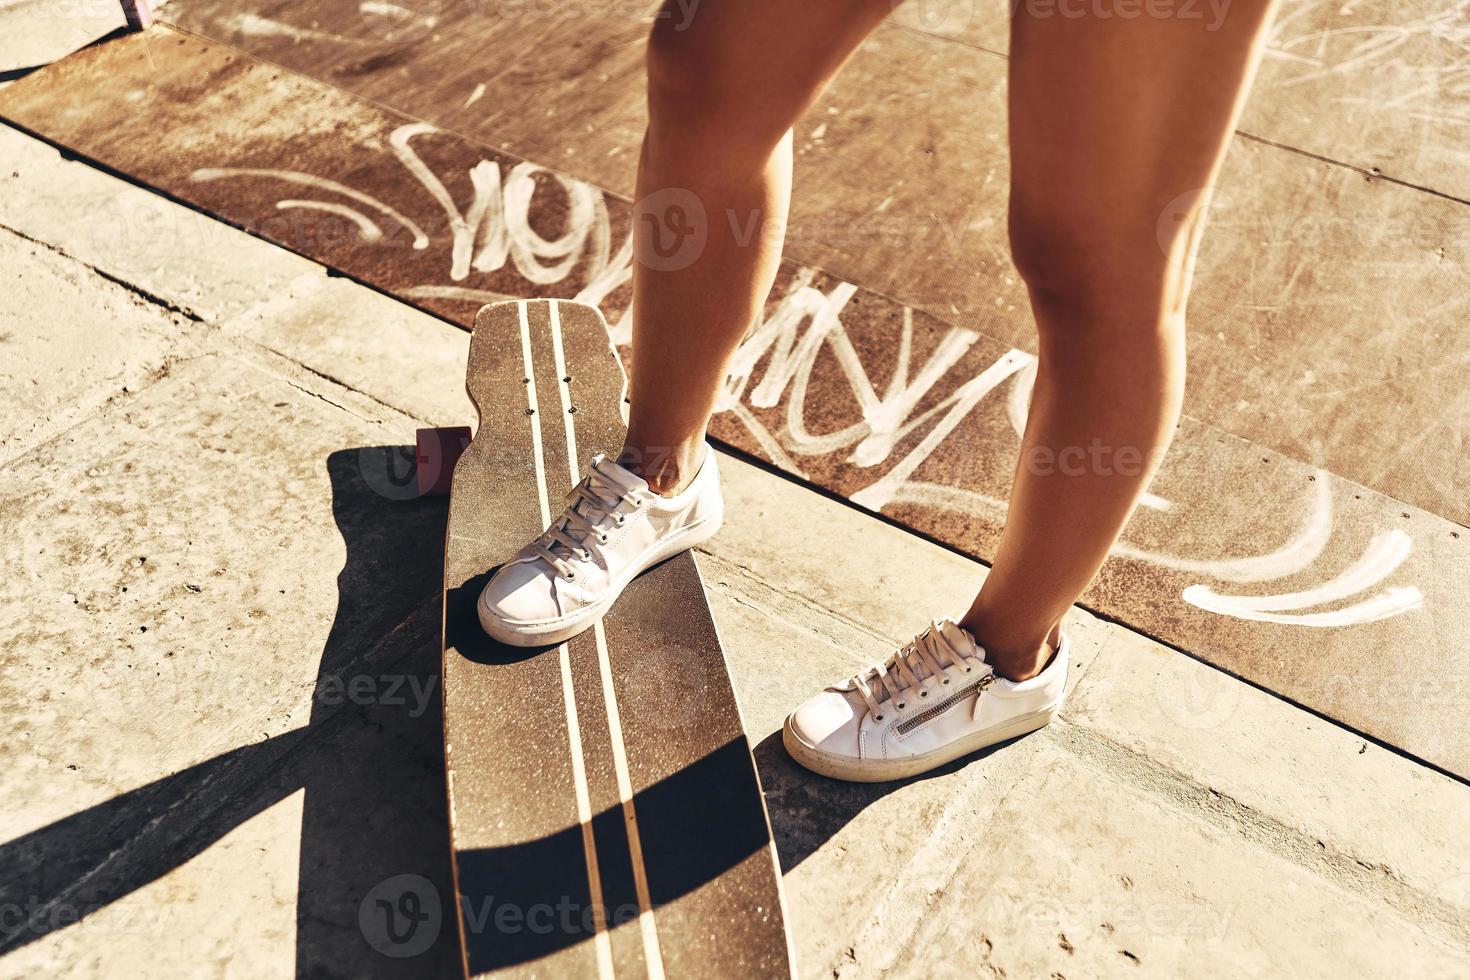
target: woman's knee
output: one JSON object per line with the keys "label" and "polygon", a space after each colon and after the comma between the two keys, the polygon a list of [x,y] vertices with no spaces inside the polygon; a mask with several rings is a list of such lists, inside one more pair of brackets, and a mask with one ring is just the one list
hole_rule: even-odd
{"label": "woman's knee", "polygon": [[1177,248],[1174,228],[1161,228],[1160,216],[1142,207],[1128,207],[1115,201],[1092,206],[1046,202],[1031,204],[1012,195],[1008,224],[1012,259],[1035,304],[1056,315],[1037,317],[1042,334],[1061,330],[1071,334],[1096,329],[1117,337],[1118,331],[1135,329],[1145,336],[1155,334],[1182,301],[1182,291],[1187,288],[1187,249]]}

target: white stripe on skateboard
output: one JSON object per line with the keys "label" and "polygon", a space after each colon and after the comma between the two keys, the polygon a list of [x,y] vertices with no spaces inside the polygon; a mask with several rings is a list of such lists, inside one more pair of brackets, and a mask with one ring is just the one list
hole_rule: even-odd
{"label": "white stripe on skateboard", "polygon": [[[557,647],[567,721],[577,809],[583,843],[595,933],[594,941],[600,977],[611,979],[614,975],[610,938],[607,931],[598,860],[591,822],[591,807],[581,743],[580,727],[576,709],[568,646],[565,642]],[[529,414],[533,436],[533,451],[543,529],[551,524],[541,428],[532,357],[527,302],[518,305]]]}
{"label": "white stripe on skateboard", "polygon": [[[634,886],[638,893],[638,926],[644,941],[644,961],[648,966],[648,976],[663,980],[663,952],[659,947],[659,928],[653,919],[653,901],[648,894],[648,871],[642,860],[642,837],[638,835],[638,815],[634,810],[634,781],[628,773],[628,751],[623,744],[623,719],[617,708],[617,697],[613,691],[613,667],[607,656],[607,634],[603,629],[603,620],[592,622],[592,633],[597,639],[597,666],[603,676],[603,704],[607,706],[607,727],[613,747],[613,770],[617,775],[617,794],[623,805],[623,821],[628,829],[628,853],[634,867]],[[556,361],[557,388],[562,396],[562,416],[566,425],[566,465],[572,472],[572,483],[579,482],[576,470],[576,416],[572,412],[572,390],[567,386],[566,353],[562,346],[562,306],[551,302],[551,353]]]}
{"label": "white stripe on skateboard", "polygon": [[528,411],[533,434],[533,456],[537,480],[542,529],[548,527],[551,521],[549,506],[539,409],[533,365],[527,303],[521,302],[518,307]]}
{"label": "white stripe on skateboard", "polygon": [[[636,892],[640,910],[639,921],[648,973],[655,980],[663,980],[664,974],[660,947],[643,857],[630,777],[603,623],[599,619],[593,625],[615,770],[628,839]],[[550,322],[553,340],[553,351],[566,435],[570,476],[574,486],[579,480],[573,407],[568,383],[558,304],[554,300],[550,305]]]}

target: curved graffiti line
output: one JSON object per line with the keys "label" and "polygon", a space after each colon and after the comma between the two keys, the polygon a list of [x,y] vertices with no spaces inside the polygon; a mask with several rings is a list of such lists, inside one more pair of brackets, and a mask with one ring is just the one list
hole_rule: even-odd
{"label": "curved graffiti line", "polygon": [[317,210],[336,215],[351,221],[357,226],[359,239],[365,244],[374,244],[381,240],[383,235],[380,227],[364,214],[347,206],[330,202],[299,199],[284,199],[277,202],[277,210],[300,209]]}
{"label": "curved graffiti line", "polygon": [[1315,613],[1280,614],[1342,600],[1374,587],[1400,567],[1412,552],[1413,542],[1409,535],[1398,529],[1375,536],[1357,561],[1330,581],[1305,591],[1265,596],[1222,595],[1203,585],[1190,586],[1181,594],[1185,600],[1202,609],[1243,619],[1298,625],[1331,626],[1353,625],[1389,617],[1419,607],[1423,602],[1423,594],[1415,587],[1391,588],[1367,600],[1341,609]]}
{"label": "curved graffiti line", "polygon": [[376,209],[402,226],[414,236],[413,247],[416,251],[428,248],[429,238],[417,224],[397,210],[373,197],[332,180],[297,171],[262,168],[199,168],[190,175],[190,179],[197,182],[204,182],[237,177],[258,177],[279,180],[335,193]]}

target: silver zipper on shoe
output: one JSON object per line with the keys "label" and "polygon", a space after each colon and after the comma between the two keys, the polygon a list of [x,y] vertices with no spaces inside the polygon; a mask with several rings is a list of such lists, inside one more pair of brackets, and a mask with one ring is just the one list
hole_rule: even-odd
{"label": "silver zipper on shoe", "polygon": [[947,698],[895,726],[895,731],[900,735],[906,734],[913,729],[939,716],[972,694],[982,692],[994,682],[996,674],[990,673],[980,680],[957,691]]}

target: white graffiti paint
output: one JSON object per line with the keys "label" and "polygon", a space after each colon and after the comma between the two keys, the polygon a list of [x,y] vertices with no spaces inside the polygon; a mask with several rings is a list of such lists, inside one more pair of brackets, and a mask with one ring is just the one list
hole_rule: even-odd
{"label": "white graffiti paint", "polygon": [[1305,609],[1337,602],[1374,588],[1406,561],[1413,548],[1412,539],[1399,529],[1374,536],[1361,558],[1330,581],[1304,591],[1268,596],[1224,596],[1204,585],[1194,585],[1184,591],[1183,598],[1202,609],[1239,618],[1266,622],[1322,626],[1342,626],[1389,617],[1422,606],[1423,594],[1416,587],[1395,587],[1349,606],[1330,611],[1284,615],[1284,611]]}
{"label": "white graffiti paint", "polygon": [[[191,181],[202,182],[233,178],[265,178],[308,187],[342,196],[377,210],[402,226],[414,236],[412,245],[415,250],[428,249],[429,238],[418,225],[405,215],[373,197],[335,181],[298,171],[266,168],[200,168],[191,174]],[[345,205],[338,206],[346,210]]]}
{"label": "white graffiti paint", "polygon": [[[799,460],[843,454],[846,465],[883,472],[849,497],[855,504],[877,512],[901,503],[1004,522],[1007,502],[973,489],[916,480],[914,474],[995,390],[1009,381],[1004,408],[1016,437],[1024,432],[1036,371],[1035,356],[1010,348],[977,373],[956,382],[948,376],[981,338],[975,331],[950,325],[917,369],[914,364],[914,310],[905,306],[887,384],[880,395],[841,320],[858,287],[838,280],[825,290],[815,286],[817,270],[798,269],[788,289],[738,347],[715,408],[738,419],[768,458],[797,477],[809,477]],[[468,172],[473,196],[463,210],[413,147],[413,140],[439,132],[427,123],[410,123],[394,131],[389,141],[394,156],[445,216],[449,231],[449,284],[426,283],[403,290],[409,298],[494,302],[512,297],[462,284],[471,274],[497,272],[510,265],[527,283],[543,287],[567,282],[575,271],[585,283],[572,298],[597,305],[632,278],[632,236],[613,253],[607,197],[594,186],[529,163],[518,163],[504,176],[498,163],[481,159]],[[1399,615],[1423,605],[1424,595],[1413,586],[1393,586],[1334,610],[1309,611],[1379,588],[1409,557],[1414,543],[1406,533],[1395,531],[1376,536],[1349,569],[1310,589],[1261,596],[1224,595],[1201,583],[1183,589],[1182,599],[1201,610],[1238,619],[1319,628],[1357,625]],[[1263,583],[1301,574],[1314,566],[1333,537],[1331,476],[1319,470],[1301,526],[1274,550],[1243,558],[1192,559],[1120,541],[1113,554],[1190,576],[1236,583]],[[387,204],[334,181],[287,170],[208,168],[194,172],[196,181],[251,177],[279,180],[345,198],[391,218],[413,234],[415,249],[426,248],[429,240],[417,224]],[[858,406],[853,422],[829,433],[811,433],[806,424],[807,396],[824,350]],[[545,239],[530,226],[531,205],[541,183],[555,184],[565,204],[564,230],[557,238]],[[292,199],[281,200],[279,207],[314,207],[354,221],[365,244],[382,240],[375,220],[341,202]],[[626,307],[610,329],[615,343],[631,341],[630,312]],[[785,403],[784,424],[778,433],[763,423],[756,409],[778,409]],[[1171,511],[1175,503],[1148,493],[1142,504],[1157,511]],[[897,448],[922,431],[916,443],[896,460]]]}
{"label": "white graffiti paint", "polygon": [[364,244],[375,244],[383,238],[382,230],[374,221],[355,209],[337,203],[298,199],[284,199],[277,202],[276,206],[278,210],[300,209],[317,210],[336,215],[354,223],[357,227],[359,240]]}
{"label": "white graffiti paint", "polygon": [[282,21],[249,13],[238,13],[225,18],[224,26],[242,36],[255,38],[278,37],[288,38],[297,42],[309,41],[354,44],[363,43],[359,40],[308,28],[304,28]]}

